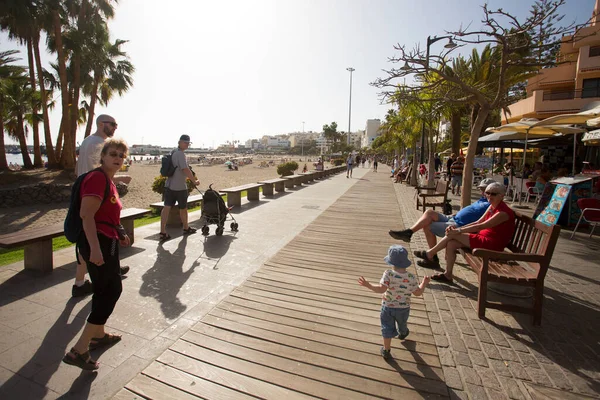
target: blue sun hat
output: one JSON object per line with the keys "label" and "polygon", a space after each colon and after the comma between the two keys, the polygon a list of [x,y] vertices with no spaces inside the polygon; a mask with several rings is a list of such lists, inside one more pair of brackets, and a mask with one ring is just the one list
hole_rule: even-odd
{"label": "blue sun hat", "polygon": [[391,245],[388,250],[388,256],[384,257],[384,261],[389,265],[398,268],[406,268],[410,266],[412,262],[408,258],[408,252],[403,246],[399,245]]}

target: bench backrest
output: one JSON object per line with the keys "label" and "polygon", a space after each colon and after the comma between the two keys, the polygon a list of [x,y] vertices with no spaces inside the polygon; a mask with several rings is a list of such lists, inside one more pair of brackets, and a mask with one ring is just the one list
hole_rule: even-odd
{"label": "bench backrest", "polygon": [[561,229],[558,225],[549,226],[528,216],[515,211],[515,231],[510,243],[507,247],[514,253],[524,253],[541,255],[545,258],[539,265],[540,270],[538,275],[538,279],[544,278],[550,263]]}
{"label": "bench backrest", "polygon": [[449,187],[449,181],[438,180],[436,184],[436,188],[435,189],[436,193],[443,195],[446,195],[448,191]]}

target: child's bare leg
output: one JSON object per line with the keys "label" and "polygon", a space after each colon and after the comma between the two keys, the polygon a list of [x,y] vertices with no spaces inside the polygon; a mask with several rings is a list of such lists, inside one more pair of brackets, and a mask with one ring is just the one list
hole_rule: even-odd
{"label": "child's bare leg", "polygon": [[386,350],[391,350],[391,346],[392,338],[383,338],[383,343],[385,351]]}

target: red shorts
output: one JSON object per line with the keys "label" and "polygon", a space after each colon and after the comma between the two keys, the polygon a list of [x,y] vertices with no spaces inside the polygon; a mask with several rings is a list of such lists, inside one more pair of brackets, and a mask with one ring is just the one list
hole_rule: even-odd
{"label": "red shorts", "polygon": [[505,247],[505,244],[491,238],[478,234],[469,234],[469,244],[471,249],[480,248],[497,251],[503,251]]}

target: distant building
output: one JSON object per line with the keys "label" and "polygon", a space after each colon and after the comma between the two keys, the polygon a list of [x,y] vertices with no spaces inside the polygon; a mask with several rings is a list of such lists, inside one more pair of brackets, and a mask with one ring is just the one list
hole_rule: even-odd
{"label": "distant building", "polygon": [[558,58],[559,65],[553,68],[541,69],[538,75],[528,80],[526,89],[528,97],[509,106],[510,114],[507,122],[514,122],[524,118],[533,118],[542,119],[561,114],[578,112],[590,102],[600,100],[600,18],[598,14],[600,10],[600,0],[596,0],[590,25],[577,29],[573,35],[563,37]]}
{"label": "distant building", "polygon": [[363,137],[362,136],[361,148],[365,147],[370,148],[373,142],[377,137],[381,135],[381,133],[379,129],[381,125],[380,119],[367,119],[366,125]]}

